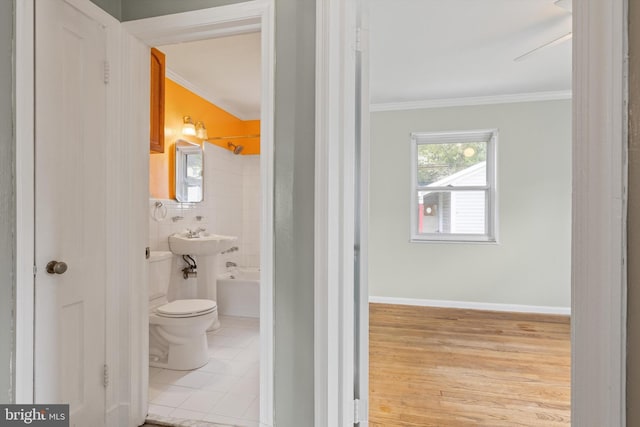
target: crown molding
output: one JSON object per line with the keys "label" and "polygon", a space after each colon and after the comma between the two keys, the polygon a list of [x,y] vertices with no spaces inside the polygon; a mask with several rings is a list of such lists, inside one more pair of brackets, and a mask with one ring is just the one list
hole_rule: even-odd
{"label": "crown molding", "polygon": [[484,105],[527,102],[571,99],[572,95],[571,90],[565,91],[554,91],[514,94],[473,97],[459,98],[437,99],[416,101],[409,101],[385,103],[372,103],[370,107],[370,112],[396,111],[403,110],[426,109],[450,107]]}
{"label": "crown molding", "polygon": [[198,86],[192,83],[181,75],[167,67],[165,73],[166,77],[209,102],[222,109],[243,121],[250,120],[260,120],[260,114],[258,113],[257,117],[255,116],[241,111],[234,106],[217,99],[205,90]]}

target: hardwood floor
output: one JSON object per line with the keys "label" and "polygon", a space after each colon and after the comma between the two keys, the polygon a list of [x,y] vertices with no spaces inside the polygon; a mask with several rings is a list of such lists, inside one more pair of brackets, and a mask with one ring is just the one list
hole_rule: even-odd
{"label": "hardwood floor", "polygon": [[412,426],[570,426],[570,317],[380,304],[370,304],[370,405],[369,418],[371,427]]}

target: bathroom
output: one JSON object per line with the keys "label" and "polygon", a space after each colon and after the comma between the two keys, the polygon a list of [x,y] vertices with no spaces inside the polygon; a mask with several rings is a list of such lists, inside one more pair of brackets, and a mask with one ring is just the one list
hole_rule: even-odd
{"label": "bathroom", "polygon": [[[201,350],[164,348],[159,344],[166,335],[154,320],[150,320],[149,420],[178,423],[185,420],[247,426],[258,425],[259,414],[260,342],[260,257],[261,211],[260,128],[260,32],[158,47],[151,55],[161,64],[156,80],[152,78],[151,105],[151,136],[153,141],[155,127],[163,127],[154,137],[162,140],[162,148],[151,151],[149,158],[150,193],[149,202],[149,294],[150,319],[156,319],[165,303],[189,300],[212,300],[201,313],[207,330],[198,331]],[[222,245],[212,256],[196,255],[171,244],[169,236],[180,235],[191,243],[205,240],[212,236],[223,236]],[[155,117],[163,116],[154,126],[154,108],[164,108]],[[159,283],[168,276],[168,290],[164,292]],[[160,85],[159,96],[154,92],[154,83]],[[177,357],[178,350],[189,354]]]}

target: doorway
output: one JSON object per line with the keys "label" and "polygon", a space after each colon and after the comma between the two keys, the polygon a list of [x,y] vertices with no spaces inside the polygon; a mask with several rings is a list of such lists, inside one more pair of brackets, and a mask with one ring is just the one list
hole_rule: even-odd
{"label": "doorway", "polygon": [[[260,202],[258,206],[260,220],[259,233],[259,274],[260,279],[259,308],[259,340],[255,342],[259,350],[259,398],[256,402],[260,412],[259,420],[263,424],[272,425],[273,421],[273,251],[273,70],[274,51],[273,46],[273,2],[251,2],[243,4],[221,7],[124,23],[123,27],[128,34],[135,37],[145,45],[132,47],[136,51],[153,46],[161,46],[216,38],[245,35],[260,32],[259,46],[261,68],[260,79],[260,120],[258,132],[260,136],[260,158],[255,160],[259,163],[259,183]],[[210,137],[241,136],[243,135],[219,135],[214,128],[207,128]],[[216,140],[226,145],[229,141],[238,147],[239,141]],[[144,78],[138,82],[143,88],[149,82]],[[148,67],[148,65],[140,62],[135,67]],[[141,72],[145,68],[135,68]]]}
{"label": "doorway", "polygon": [[[371,113],[370,124],[368,252],[369,256],[370,336],[370,422],[374,425],[412,420],[420,424],[449,424],[464,418],[479,424],[497,422],[486,417],[499,401],[505,424],[533,424],[542,411],[527,412],[526,405],[553,406],[558,410],[541,415],[562,426],[570,423],[570,402],[571,210],[571,47],[572,16],[569,2],[530,3],[513,8],[501,1],[486,0],[472,5],[462,2],[396,3],[375,0],[368,2]],[[470,379],[479,377],[503,390],[510,389],[510,380],[501,374],[505,372],[539,379],[518,390],[518,400],[507,394],[482,400],[484,387]],[[524,353],[537,360],[547,357],[559,361],[552,375],[544,364],[527,363],[528,372],[517,370]],[[387,378],[400,376],[405,392],[388,393],[392,388]],[[426,404],[406,402],[413,389]],[[492,372],[490,360],[496,361],[500,372]],[[553,396],[543,398],[542,390],[554,390]],[[464,325],[477,325],[477,332]],[[503,339],[492,331],[500,329]]]}
{"label": "doorway", "polygon": [[[261,32],[253,32],[222,37],[156,46],[152,50],[154,57],[161,57],[166,69],[163,94],[164,102],[164,148],[150,153],[149,245],[151,254],[149,269],[157,269],[157,255],[174,250],[170,235],[187,232],[201,240],[213,235],[229,236],[232,241],[212,255],[199,254],[173,257],[167,291],[164,295],[158,283],[150,282],[150,309],[158,311],[160,307],[170,301],[200,298],[216,301],[218,319],[207,331],[207,363],[180,372],[171,368],[171,349],[167,351],[160,324],[150,323],[149,422],[169,422],[204,421],[221,424],[248,425],[258,424],[260,405],[260,281],[261,185],[260,180]],[[179,150],[201,150],[202,162],[183,172]],[[176,171],[175,190],[171,184],[171,169]],[[217,276],[215,287],[208,280]],[[157,276],[150,270],[150,277],[157,281]]]}
{"label": "doorway", "polygon": [[[619,308],[625,306],[624,242],[625,230],[622,220],[626,205],[623,193],[625,179],[626,125],[624,101],[625,90],[626,12],[616,1],[590,2],[575,5],[573,12],[574,60],[572,75],[573,118],[572,155],[572,247],[571,262],[572,316],[575,322],[572,332],[572,419],[574,423],[624,425],[624,335],[610,334],[604,330],[625,331],[625,314]],[[318,105],[320,129],[317,134],[327,136],[317,151],[317,179],[328,185],[318,189],[317,200],[327,200],[342,224],[351,224],[355,212],[347,201],[354,199],[349,155],[352,149],[349,136],[362,134],[367,142],[368,126],[359,127],[347,114],[359,105],[364,112],[368,108],[367,93],[354,89],[355,83],[349,76],[358,76],[350,49],[340,47],[351,42],[363,56],[367,55],[369,24],[366,17],[327,2],[320,9],[318,32],[324,44],[317,70],[320,88],[336,87],[331,82],[341,81],[344,89],[333,94],[319,91]],[[354,279],[348,268],[331,258],[327,261],[317,257],[318,278],[329,275],[329,291],[325,292],[322,286],[325,281],[317,279],[317,292],[329,301],[328,315],[318,312],[319,323],[340,313],[345,313],[337,329],[329,328],[339,339],[328,341],[332,346],[344,345],[342,370],[336,370],[333,363],[322,364],[318,372],[329,376],[328,389],[343,391],[355,397],[355,402],[341,407],[323,406],[333,411],[328,416],[347,416],[355,408],[356,422],[367,423],[361,412],[367,405],[365,396],[354,395],[349,379],[350,365],[361,374],[355,378],[363,385],[366,367],[361,357],[353,363],[350,344],[354,339],[342,340],[340,330],[349,334],[352,311],[342,301],[353,301],[354,289],[348,285]],[[319,229],[327,231],[328,241],[318,247],[321,255],[327,247],[347,260],[359,251],[365,265],[367,261],[363,248],[352,244],[352,233],[322,220],[325,214],[318,209]],[[347,77],[334,79],[325,69],[332,63]],[[594,49],[611,56],[612,61],[605,64],[595,60]],[[361,313],[355,337],[366,341]],[[343,106],[343,121],[332,115],[331,106]],[[338,171],[345,174],[337,185],[329,178]],[[364,308],[369,304],[362,298],[355,303]],[[324,330],[319,330],[317,341],[324,340]],[[596,81],[607,82],[597,88],[592,85]],[[355,26],[358,30],[351,37],[350,26]],[[610,173],[596,172],[603,166]],[[361,75],[365,84],[368,77],[366,72]],[[318,360],[322,361],[323,351],[318,351]],[[330,382],[337,378],[341,387]],[[598,47],[594,44],[598,39],[603,43]],[[316,420],[322,420],[318,410]],[[614,390],[612,395],[603,390]],[[366,213],[362,223],[366,225]],[[339,372],[347,372],[346,378]]]}

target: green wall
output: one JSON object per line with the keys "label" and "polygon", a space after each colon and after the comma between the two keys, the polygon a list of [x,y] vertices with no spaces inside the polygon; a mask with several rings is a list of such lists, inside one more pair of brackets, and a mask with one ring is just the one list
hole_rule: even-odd
{"label": "green wall", "polygon": [[113,16],[119,20],[122,20],[122,7],[123,5],[121,0],[90,0],[94,3]]}
{"label": "green wall", "polygon": [[314,407],[314,357],[313,353],[314,325],[314,233],[315,72],[315,0],[278,0],[276,5],[275,158],[275,240],[275,404],[276,426],[290,426],[311,425]]}
{"label": "green wall", "polygon": [[1,0],[0,5],[0,402],[5,403],[13,401],[13,375],[15,340],[14,328],[15,322],[14,297],[15,293],[15,256],[16,249],[15,230],[16,215],[15,192],[15,154],[14,131],[14,68],[13,64],[14,42],[14,2],[10,0]]}
{"label": "green wall", "polygon": [[[153,16],[159,16],[201,9],[226,5],[230,4],[241,3],[247,0],[122,0],[122,4],[121,8],[122,14],[122,21],[128,21],[145,18]],[[96,3],[107,0],[95,0]]]}

